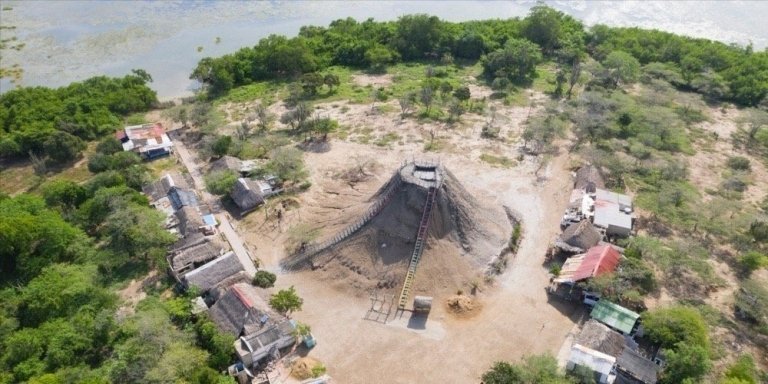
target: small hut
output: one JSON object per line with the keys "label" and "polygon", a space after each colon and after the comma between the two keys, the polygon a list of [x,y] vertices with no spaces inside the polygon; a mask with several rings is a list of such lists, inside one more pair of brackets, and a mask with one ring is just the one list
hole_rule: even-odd
{"label": "small hut", "polygon": [[595,320],[591,319],[584,324],[580,333],[576,338],[575,342],[589,348],[606,354],[618,358],[622,353],[625,348],[625,341],[624,336]]}
{"label": "small hut", "polygon": [[246,213],[256,208],[262,204],[264,204],[264,198],[261,187],[256,181],[246,178],[241,178],[236,181],[230,194],[230,196],[237,206],[241,209],[241,213]]}
{"label": "small hut", "polygon": [[413,309],[415,313],[428,314],[431,310],[433,299],[432,297],[422,296],[414,296]]}
{"label": "small hut", "polygon": [[578,223],[569,225],[562,234],[556,244],[560,248],[567,252],[583,252],[597,245],[602,240],[602,236],[588,220],[583,220]]}
{"label": "small hut", "polygon": [[232,171],[237,173],[241,172],[242,165],[242,161],[235,157],[225,155],[210,164],[209,172],[224,171]]}

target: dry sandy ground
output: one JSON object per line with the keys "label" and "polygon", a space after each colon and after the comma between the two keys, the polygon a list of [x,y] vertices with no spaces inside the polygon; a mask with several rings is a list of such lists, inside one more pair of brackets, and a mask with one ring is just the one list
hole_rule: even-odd
{"label": "dry sandy ground", "polygon": [[[426,322],[410,318],[410,312],[385,324],[363,319],[370,305],[367,292],[355,292],[318,278],[318,274],[310,271],[280,274],[276,288],[294,286],[305,301],[303,309],[293,317],[310,325],[318,343],[310,355],[326,364],[329,374],[339,383],[398,383],[431,382],[459,383],[474,382],[497,360],[516,360],[525,355],[546,352],[556,354],[573,326],[577,308],[549,302],[545,290],[550,276],[542,265],[547,247],[558,232],[558,223],[571,186],[571,177],[567,171],[568,155],[564,153],[554,158],[538,177],[533,175],[538,163],[528,157],[512,168],[491,167],[478,159],[483,152],[516,159],[519,144],[479,139],[480,119],[467,117],[464,123],[453,127],[421,126],[408,119],[402,123],[397,113],[369,115],[370,106],[351,105],[345,114],[329,106],[320,106],[343,124],[351,126],[347,141],[333,140],[329,152],[304,154],[313,186],[299,197],[299,208],[287,210],[279,224],[262,210],[255,212],[239,223],[240,232],[245,234],[266,269],[279,271],[278,263],[285,255],[284,245],[288,228],[299,223],[309,223],[321,229],[321,236],[329,236],[367,207],[367,201],[405,159],[418,158],[439,159],[475,198],[487,204],[507,205],[522,217],[524,235],[519,251],[504,273],[482,288],[477,297],[482,309],[470,318],[459,318],[447,313],[444,303],[453,287],[438,292],[433,310]],[[503,116],[503,138],[519,135],[523,120],[536,109],[509,107],[500,111]],[[370,180],[350,185],[332,177],[355,163],[368,159],[373,163]],[[395,133],[401,138],[382,147],[354,142],[362,127],[370,127],[377,138],[387,132]],[[445,141],[444,152],[423,154],[423,146],[430,129],[440,129],[439,136]],[[418,272],[415,280],[433,278]]]}

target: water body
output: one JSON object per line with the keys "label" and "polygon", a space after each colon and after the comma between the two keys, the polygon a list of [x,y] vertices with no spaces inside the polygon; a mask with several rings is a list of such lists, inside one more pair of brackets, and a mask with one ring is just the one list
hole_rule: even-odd
{"label": "water body", "polygon": [[[15,30],[0,30],[0,37],[17,36],[26,46],[20,51],[6,50],[1,58],[3,66],[18,64],[24,68],[23,85],[59,86],[100,74],[122,76],[134,68],[146,69],[155,78],[152,86],[162,99],[190,95],[195,85],[188,77],[198,60],[206,56],[218,56],[235,51],[242,46],[255,45],[259,39],[272,34],[296,35],[302,25],[326,25],[333,20],[348,17],[359,19],[393,20],[404,14],[429,13],[451,21],[496,18],[524,17],[536,1],[526,0],[513,2],[493,1],[274,1],[265,2],[163,1],[0,1],[0,6],[13,8],[0,14],[0,24],[17,26]],[[768,24],[764,19],[768,12],[768,1],[679,1],[583,1],[548,1],[549,5],[582,20],[589,25],[600,23],[617,26],[639,26],[745,45],[750,42],[759,50],[768,46]],[[11,84],[5,79],[0,84],[0,92],[11,89]]]}

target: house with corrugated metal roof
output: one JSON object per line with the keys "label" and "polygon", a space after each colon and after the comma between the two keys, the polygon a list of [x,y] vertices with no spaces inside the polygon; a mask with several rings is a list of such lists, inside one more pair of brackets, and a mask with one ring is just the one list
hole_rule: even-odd
{"label": "house with corrugated metal roof", "polygon": [[592,221],[595,226],[604,229],[607,236],[613,236],[626,237],[630,235],[633,227],[634,220],[632,200],[629,196],[597,188],[594,197],[587,195],[584,199],[590,199],[592,208],[590,213],[592,217]]}
{"label": "house with corrugated metal roof", "polygon": [[614,368],[616,362],[616,358],[607,354],[592,349],[579,344],[574,344],[571,348],[570,355],[565,369],[574,370],[576,366],[580,366],[588,368],[594,372],[598,383],[603,384],[610,384],[614,383],[616,376]]}
{"label": "house with corrugated metal roof", "polygon": [[170,155],[173,151],[173,143],[167,134],[162,124],[158,123],[153,123],[131,126],[127,126],[115,133],[115,137],[121,142],[124,151],[132,151],[138,153],[142,159],[149,160]]}
{"label": "house with corrugated metal roof", "polygon": [[658,378],[658,374],[661,369],[658,365],[637,351],[637,344],[628,336],[623,335],[592,318],[584,324],[581,331],[575,338],[575,344],[598,352],[614,358],[613,372],[615,376],[614,384],[655,384]]}
{"label": "house with corrugated metal roof", "polygon": [[613,272],[619,263],[621,255],[614,247],[609,244],[602,244],[591,248],[585,253],[568,258],[562,267],[558,276],[552,282],[571,284],[608,273]]}
{"label": "house with corrugated metal roof", "polygon": [[600,300],[595,305],[590,314],[591,318],[596,320],[621,333],[627,335],[632,334],[638,324],[639,314],[612,302],[605,300]]}

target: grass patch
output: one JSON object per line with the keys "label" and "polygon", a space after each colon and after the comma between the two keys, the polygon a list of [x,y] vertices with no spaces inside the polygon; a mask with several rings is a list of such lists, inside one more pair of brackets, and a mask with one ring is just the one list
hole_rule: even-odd
{"label": "grass patch", "polygon": [[[548,94],[553,93],[556,87],[556,69],[553,63],[542,64],[536,67],[536,76],[533,81],[532,88],[537,91]],[[563,87],[564,89],[568,86],[564,83]]]}
{"label": "grass patch", "polygon": [[165,172],[173,170],[179,170],[180,166],[176,163],[176,158],[172,156],[168,156],[160,159],[158,159],[144,163],[147,167],[152,179],[156,179],[162,176]]}
{"label": "grass patch", "polygon": [[137,125],[147,123],[146,114],[145,112],[137,112],[126,116],[124,120],[126,125]]}
{"label": "grass patch", "polygon": [[216,101],[216,105],[220,105],[229,102],[236,103],[254,101],[260,99],[264,105],[269,105],[275,102],[280,94],[286,93],[285,88],[287,87],[287,83],[283,81],[264,81],[243,86],[230,90],[227,94]]}
{"label": "grass patch", "polygon": [[391,132],[389,132],[377,139],[373,144],[377,146],[383,147],[387,147],[391,146],[392,143],[400,140],[401,138],[398,134]]}
{"label": "grass patch", "polygon": [[516,166],[516,161],[505,156],[498,156],[486,153],[480,154],[480,160],[494,167],[505,168],[510,168]]}
{"label": "grass patch", "polygon": [[25,161],[26,162],[21,162],[0,170],[0,191],[7,194],[12,195],[25,192],[29,190],[35,186],[40,184],[43,179],[35,174],[31,162]]}

